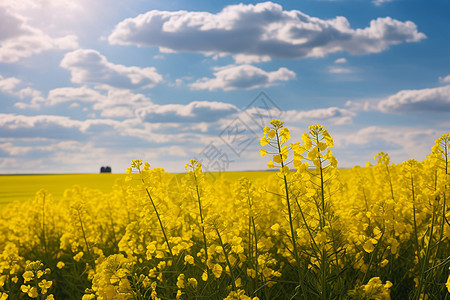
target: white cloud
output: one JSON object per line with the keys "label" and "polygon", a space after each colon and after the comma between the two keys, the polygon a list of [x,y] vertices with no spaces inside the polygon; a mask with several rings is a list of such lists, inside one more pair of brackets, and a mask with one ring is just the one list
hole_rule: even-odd
{"label": "white cloud", "polygon": [[322,57],[332,53],[344,51],[354,55],[376,53],[386,50],[389,46],[406,42],[417,42],[427,37],[422,33],[418,32],[416,24],[410,21],[403,22],[387,17],[370,21],[369,27],[364,28],[352,29],[346,17],[339,16],[333,19],[325,20],[307,15],[297,10],[283,10],[281,5],[270,2],[265,3],[229,5],[216,14],[205,12],[181,11],[163,11],[153,10],[133,18],[126,19],[118,24],[108,38],[111,44],[159,47],[161,52],[195,52],[207,55],[232,55],[240,62],[266,61],[273,57],[288,58]]}
{"label": "white cloud", "polygon": [[353,117],[357,114],[347,109],[335,107],[329,107],[327,108],[316,109],[308,110],[291,110],[284,112],[283,119],[287,122],[317,123],[325,121],[325,120],[338,125],[351,123]]}
{"label": "white cloud", "polygon": [[336,67],[329,67],[329,72],[333,74],[347,74],[352,72],[352,70],[348,68]]}
{"label": "white cloud", "polygon": [[445,112],[450,112],[450,84],[442,87],[412,90],[403,90],[385,99],[381,100],[378,104],[378,109],[383,112],[399,112],[416,111],[420,112],[424,111]]}
{"label": "white cloud", "polygon": [[[134,117],[137,109],[152,105],[151,99],[142,94],[137,93],[133,93],[129,90],[123,89],[116,89],[110,88],[105,91],[100,91],[84,86],[80,87],[67,87],[57,88],[49,91],[46,99],[40,95],[31,94],[33,97],[29,104],[28,103],[18,102],[15,106],[22,109],[31,108],[38,109],[43,106],[53,106],[65,103],[70,103],[69,108],[78,108],[80,103],[92,104],[92,109],[101,111],[101,117]],[[23,95],[27,89],[24,89],[20,91]]]}
{"label": "white cloud", "polygon": [[237,107],[231,104],[222,102],[204,101],[194,101],[186,105],[178,104],[157,105],[155,104],[151,106],[137,110],[137,115],[143,122],[160,123],[195,123],[202,122],[207,123],[214,122],[230,116],[240,111]]}
{"label": "white cloud", "polygon": [[26,87],[21,89],[17,87],[21,84],[21,80],[15,77],[11,77],[5,78],[0,75],[0,91],[4,93],[12,95],[20,99],[31,98],[35,101],[29,104],[19,102],[14,105],[19,108],[37,108],[40,106],[34,102],[42,101],[42,97],[41,92],[30,87]]}
{"label": "white cloud", "polygon": [[74,132],[83,133],[94,130],[99,126],[108,126],[112,127],[120,124],[117,121],[105,119],[89,120],[82,121],[70,119],[69,117],[54,115],[41,115],[29,116],[13,114],[0,114],[0,133],[1,137],[36,137],[57,138],[61,138],[66,135]]}
{"label": "white cloud", "polygon": [[68,87],[57,88],[49,91],[46,102],[45,104],[51,106],[66,102],[70,102],[74,101],[81,102],[95,102],[100,101],[100,99],[104,97],[101,93],[95,90],[83,86],[78,88]]}
{"label": "white cloud", "polygon": [[296,75],[294,72],[286,68],[281,68],[276,71],[268,72],[254,66],[245,64],[246,65],[233,65],[217,68],[214,74],[215,78],[202,78],[189,85],[192,89],[201,90],[212,90],[221,89],[225,91],[239,89],[251,89],[267,87],[275,85],[280,81],[286,81],[294,79]]}
{"label": "white cloud", "polygon": [[134,66],[129,67],[122,65],[109,62],[105,56],[101,55],[98,51],[90,49],[79,49],[66,54],[60,64],[63,68],[67,69],[71,72],[72,82],[77,83],[120,88],[150,88],[162,81],[162,76],[152,67],[142,68]]}
{"label": "white cloud", "polygon": [[53,38],[47,35],[40,30],[27,24],[25,18],[18,14],[11,11],[8,7],[0,5],[0,28],[2,28],[0,35],[0,62],[7,63],[12,63],[29,56],[53,49],[60,49],[64,50],[77,48],[78,46],[77,37],[73,35],[68,35],[58,38]]}
{"label": "white cloud", "polygon": [[387,152],[395,163],[399,163],[410,158],[421,160],[426,159],[426,155],[431,154],[431,148],[434,144],[434,140],[446,132],[439,129],[429,129],[399,126],[392,127],[386,126],[370,126],[351,132],[341,132],[333,136],[336,144],[336,150],[340,148],[339,152],[349,161],[348,166],[355,164],[355,161],[369,161],[374,164],[373,156],[380,152]]}
{"label": "white cloud", "polygon": [[336,59],[334,63],[337,64],[341,64],[346,63],[348,62],[346,58],[340,58]]}
{"label": "white cloud", "polygon": [[80,1],[68,0],[0,0],[0,4],[10,7],[14,9],[31,9],[43,7],[47,8],[50,7],[57,7],[59,6],[67,8],[78,8]]}
{"label": "white cloud", "polygon": [[384,3],[392,2],[394,0],[374,0],[371,2],[377,6],[379,6],[383,4]]}
{"label": "white cloud", "polygon": [[[344,108],[335,107],[331,107],[307,110],[293,110],[281,111],[275,108],[265,109],[261,107],[251,107],[237,114],[235,120],[240,120],[236,123],[244,124],[254,132],[257,133],[262,132],[262,127],[269,124],[270,121],[275,118],[280,119],[286,123],[288,127],[293,129],[292,125],[306,125],[308,126],[312,124],[335,125],[351,124],[352,120],[356,113]],[[218,121],[219,125],[222,131],[235,122],[229,118],[225,118]]]}
{"label": "white cloud", "polygon": [[369,99],[371,100],[366,100],[354,101],[350,100],[346,101],[345,106],[348,107],[349,110],[354,111],[365,111],[376,110],[377,108],[377,103],[375,104],[372,103],[378,101],[378,99]]}
{"label": "white cloud", "polygon": [[128,90],[110,89],[107,94],[98,101],[93,105],[93,109],[101,111],[101,116],[106,117],[134,117],[137,110],[143,107],[147,107],[152,104],[151,99],[142,94],[137,94],[133,93]]}
{"label": "white cloud", "polygon": [[12,94],[16,88],[19,83],[20,85],[21,80],[17,78],[13,77],[10,77],[6,78],[0,75],[0,91],[1,91],[5,93]]}
{"label": "white cloud", "polygon": [[450,74],[444,77],[439,77],[439,82],[442,83],[450,83]]}

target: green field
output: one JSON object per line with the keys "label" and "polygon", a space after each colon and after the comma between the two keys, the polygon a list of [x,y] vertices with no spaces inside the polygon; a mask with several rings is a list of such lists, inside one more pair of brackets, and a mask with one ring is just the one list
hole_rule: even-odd
{"label": "green field", "polygon": [[[40,189],[46,189],[52,194],[55,200],[60,199],[66,189],[75,185],[79,185],[83,187],[98,189],[104,192],[111,192],[115,180],[119,178],[124,178],[125,174],[54,174],[50,175],[0,175],[0,205],[16,201],[20,201],[27,200],[34,197],[35,193]],[[228,172],[222,173],[228,179],[232,181],[245,176],[251,179],[263,178],[267,175],[269,171],[250,171],[246,172]],[[178,177],[182,177],[184,173],[173,173]]]}

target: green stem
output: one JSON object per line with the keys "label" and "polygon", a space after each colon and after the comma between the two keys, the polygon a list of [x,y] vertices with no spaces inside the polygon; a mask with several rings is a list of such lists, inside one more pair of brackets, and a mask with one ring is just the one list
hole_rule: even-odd
{"label": "green stem", "polygon": [[92,267],[94,268],[95,266],[93,259],[93,258],[91,255],[90,249],[89,246],[87,239],[87,237],[84,228],[83,223],[80,212],[81,211],[77,210],[78,215],[82,232],[84,240],[86,245],[86,249],[89,259],[89,261]]}
{"label": "green stem", "polygon": [[[288,213],[289,221],[291,236],[293,247],[293,251],[296,262],[297,263],[298,273],[299,280],[301,281],[301,277],[300,264],[298,254],[296,239],[296,234],[294,228],[292,213],[290,202],[288,185],[286,176],[287,175],[283,174],[284,183],[286,200],[287,201]],[[278,150],[280,157],[281,163],[281,167],[284,168],[283,158],[281,152],[281,147],[279,138],[278,131],[276,131],[277,144]]]}
{"label": "green stem", "polygon": [[200,217],[201,223],[200,225],[203,237],[204,246],[205,254],[205,263],[208,270],[208,260],[207,241],[204,226],[203,212],[202,210],[201,199],[199,191],[199,187],[196,175],[195,174],[195,170],[193,167],[193,174],[196,186],[196,191],[198,202]]}
{"label": "green stem", "polygon": [[419,285],[417,291],[417,299],[420,299],[422,293],[422,289],[424,288],[425,273],[427,268],[430,253],[431,249],[430,245],[431,245],[433,237],[434,226],[436,213],[435,214],[435,210],[433,207],[433,213],[432,217],[431,226],[426,252],[421,264],[420,264]]}
{"label": "green stem", "polygon": [[[174,260],[174,256],[168,240],[168,238],[159,213],[157,209],[153,199],[148,189],[145,185],[146,185],[144,180],[141,175],[141,180],[144,186],[146,192],[154,209],[156,215],[161,229],[167,246],[172,259],[173,260]],[[138,168],[140,175],[141,173],[141,172]]]}
{"label": "green stem", "polygon": [[46,195],[44,192],[43,198],[42,215],[42,232],[44,248],[45,255],[46,261],[48,258],[48,254],[46,238],[45,229],[45,203]]}
{"label": "green stem", "polygon": [[415,239],[415,243],[417,254],[419,265],[420,267],[421,263],[420,250],[419,246],[418,237],[418,231],[416,217],[416,209],[415,200],[414,183],[412,173],[411,176],[411,185],[412,191],[413,209],[413,215],[414,229]]}
{"label": "green stem", "polygon": [[[297,267],[298,276],[299,282],[300,287],[303,293],[303,297],[306,299],[305,287],[304,287],[301,269],[299,256],[297,248],[296,235],[294,228],[292,213],[290,202],[289,192],[287,179],[285,174],[283,174],[284,185],[285,189],[285,193],[287,204],[289,221],[291,236],[293,247],[293,252]],[[280,156],[282,170],[284,167],[283,158],[281,148],[279,135],[277,130],[274,132],[276,133],[278,152]]]}
{"label": "green stem", "polygon": [[236,290],[235,279],[233,275],[232,269],[228,256],[228,254],[223,243],[221,236],[217,227],[217,226],[214,225],[214,228],[218,236],[220,245],[222,247],[226,262],[229,269],[230,275],[231,276],[233,289]]}
{"label": "green stem", "polygon": [[258,240],[256,231],[256,227],[255,222],[253,216],[251,218],[252,222],[254,235],[255,243],[255,275],[256,273],[255,280],[255,286],[258,286],[258,244]]}
{"label": "green stem", "polygon": [[[322,216],[320,216],[320,229],[323,230],[326,225],[326,216],[325,203],[324,180],[322,164],[322,160],[320,158],[320,150],[318,146],[320,141],[319,140],[319,135],[317,132],[316,139],[317,149],[319,157],[318,156],[319,161],[320,181],[321,203],[322,212]],[[321,273],[321,298],[324,300],[328,300],[327,289],[327,285],[326,283],[327,277],[328,257],[326,249],[326,240],[322,247],[321,260],[321,267],[320,265]]]}

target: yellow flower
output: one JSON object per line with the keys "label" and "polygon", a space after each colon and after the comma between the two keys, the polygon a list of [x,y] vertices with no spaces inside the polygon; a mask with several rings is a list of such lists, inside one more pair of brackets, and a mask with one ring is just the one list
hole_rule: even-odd
{"label": "yellow flower", "polygon": [[130,175],[132,172],[132,168],[130,167],[129,166],[126,170],[126,174]]}
{"label": "yellow flower", "polygon": [[198,284],[197,280],[194,278],[189,278],[188,281],[188,283],[191,287],[196,288]]}
{"label": "yellow flower", "polygon": [[59,261],[56,266],[58,269],[62,269],[65,265],[65,263],[61,261]]}
{"label": "yellow flower", "polygon": [[267,135],[267,136],[269,139],[273,139],[275,137],[276,133],[274,130],[270,130]]}
{"label": "yellow flower", "polygon": [[8,294],[1,292],[0,293],[0,300],[6,300],[8,298]]}
{"label": "yellow flower", "polygon": [[208,275],[207,270],[205,270],[202,275],[202,279],[203,281],[207,281],[208,279]]}
{"label": "yellow flower", "polygon": [[46,300],[55,300],[53,294],[49,294],[46,298]]}
{"label": "yellow flower", "polygon": [[194,265],[194,257],[193,257],[190,255],[186,255],[184,259],[185,261],[185,263],[189,264]]}
{"label": "yellow flower", "polygon": [[267,165],[269,169],[270,168],[274,168],[275,166],[273,162],[271,161],[269,161]]}
{"label": "yellow flower", "polygon": [[84,254],[83,252],[80,252],[74,256],[73,259],[78,262],[80,261]]}
{"label": "yellow flower", "polygon": [[213,273],[216,278],[219,278],[221,276],[223,269],[221,265],[217,264],[215,264],[212,270]]}
{"label": "yellow flower", "polygon": [[235,286],[237,287],[241,287],[242,286],[242,282],[241,278],[237,278],[235,281]]}
{"label": "yellow flower", "polygon": [[278,232],[280,230],[280,226],[277,222],[276,224],[272,225],[270,228],[275,231]]}
{"label": "yellow flower", "polygon": [[180,274],[177,279],[177,281],[176,285],[177,285],[179,289],[181,289],[185,287],[184,282],[185,276],[184,274]]}
{"label": "yellow flower", "polygon": [[25,271],[22,276],[23,276],[24,280],[24,282],[27,282],[33,280],[34,276],[34,273],[31,271]]}
{"label": "yellow flower", "polygon": [[289,140],[291,137],[289,129],[286,126],[284,129],[283,127],[280,131],[280,136],[282,136],[285,140]]}
{"label": "yellow flower", "polygon": [[275,154],[274,156],[273,154],[273,162],[277,163],[281,163],[282,160],[280,155],[279,154]]}
{"label": "yellow flower", "polygon": [[262,147],[263,147],[269,143],[271,141],[264,136],[260,139],[260,143]]}
{"label": "yellow flower", "polygon": [[270,123],[271,125],[277,129],[279,129],[283,128],[284,122],[281,121],[277,119],[273,119]]}
{"label": "yellow flower", "polygon": [[304,143],[304,148],[308,150],[312,147],[312,143],[311,139],[307,133],[303,133],[302,137],[300,138],[304,141],[305,145]]}
{"label": "yellow flower", "polygon": [[140,159],[134,159],[136,160],[132,160],[132,164],[131,165],[132,167],[137,169],[139,170],[142,165],[142,160]]}
{"label": "yellow flower", "polygon": [[27,293],[30,298],[37,298],[38,296],[38,292],[36,287],[32,287],[29,285],[22,285],[21,287],[21,291],[25,293]]}
{"label": "yellow flower", "polygon": [[260,154],[261,156],[265,156],[268,152],[264,149],[260,149]]}
{"label": "yellow flower", "polygon": [[366,252],[369,253],[373,252],[374,250],[375,249],[373,244],[371,240],[367,240],[364,244],[363,247]]}
{"label": "yellow flower", "polygon": [[181,298],[181,297],[183,293],[182,294],[181,290],[179,290],[177,291],[176,300],[182,299]]}
{"label": "yellow flower", "polygon": [[449,293],[450,293],[450,274],[447,280],[446,285],[447,288]]}
{"label": "yellow flower", "polygon": [[44,279],[40,282],[39,282],[38,286],[41,288],[41,292],[42,294],[46,294],[47,290],[52,286],[52,281],[48,281]]}

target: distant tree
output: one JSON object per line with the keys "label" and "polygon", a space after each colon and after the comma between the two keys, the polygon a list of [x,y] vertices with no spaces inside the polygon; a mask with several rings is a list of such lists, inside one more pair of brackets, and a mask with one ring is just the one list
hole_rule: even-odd
{"label": "distant tree", "polygon": [[109,166],[105,166],[107,167],[102,166],[100,170],[100,173],[111,173],[111,167]]}

